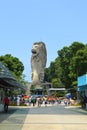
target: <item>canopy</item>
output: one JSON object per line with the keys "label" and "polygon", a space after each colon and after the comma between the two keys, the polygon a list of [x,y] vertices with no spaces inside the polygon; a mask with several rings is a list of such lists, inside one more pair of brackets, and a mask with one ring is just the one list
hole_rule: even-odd
{"label": "canopy", "polygon": [[64,88],[50,88],[49,91],[54,91],[63,90],[67,90]]}
{"label": "canopy", "polygon": [[15,88],[13,87],[18,88],[22,88],[23,90],[24,86],[24,85],[18,82],[11,73],[2,63],[1,61],[0,63],[0,87],[7,88]]}

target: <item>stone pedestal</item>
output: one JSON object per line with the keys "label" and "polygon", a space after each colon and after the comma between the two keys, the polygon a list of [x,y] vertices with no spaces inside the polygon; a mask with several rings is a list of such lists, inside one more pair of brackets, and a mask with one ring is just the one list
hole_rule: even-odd
{"label": "stone pedestal", "polygon": [[34,94],[37,95],[43,95],[43,89],[40,85],[36,85],[34,90]]}

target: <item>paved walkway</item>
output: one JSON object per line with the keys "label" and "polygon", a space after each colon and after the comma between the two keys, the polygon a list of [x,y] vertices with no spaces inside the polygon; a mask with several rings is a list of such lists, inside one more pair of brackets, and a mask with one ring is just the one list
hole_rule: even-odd
{"label": "paved walkway", "polygon": [[86,109],[82,109],[82,107],[78,106],[66,106],[65,108],[70,110],[70,109],[74,111],[79,112],[83,114],[87,115],[87,110]]}
{"label": "paved walkway", "polygon": [[[24,124],[22,128],[22,130],[87,130],[87,116],[83,115],[84,116],[77,114],[75,116],[75,113],[71,112],[71,114],[56,114],[52,115],[44,114],[46,115],[40,114],[41,115],[35,114],[27,115],[26,119],[25,120]],[[75,110],[73,111],[84,113],[82,114],[87,114],[87,111],[85,111],[78,107],[64,107],[69,110],[70,109]]]}
{"label": "paved walkway", "polygon": [[5,114],[1,114],[0,117],[0,130],[87,130],[87,111],[85,111],[79,108],[71,107],[65,107],[60,105],[58,106],[51,106],[45,107],[43,106],[39,108],[40,107],[10,107],[11,111],[9,109],[9,113],[7,115]]}

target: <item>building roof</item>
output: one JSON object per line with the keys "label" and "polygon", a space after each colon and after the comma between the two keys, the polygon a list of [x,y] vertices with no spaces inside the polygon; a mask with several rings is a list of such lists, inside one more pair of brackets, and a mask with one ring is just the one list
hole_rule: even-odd
{"label": "building roof", "polygon": [[51,88],[47,90],[52,91],[63,90],[67,90],[64,88]]}
{"label": "building roof", "polygon": [[23,88],[24,86],[24,85],[18,82],[11,73],[2,63],[1,61],[0,64],[0,87],[9,88],[15,88],[13,87],[18,88]]}

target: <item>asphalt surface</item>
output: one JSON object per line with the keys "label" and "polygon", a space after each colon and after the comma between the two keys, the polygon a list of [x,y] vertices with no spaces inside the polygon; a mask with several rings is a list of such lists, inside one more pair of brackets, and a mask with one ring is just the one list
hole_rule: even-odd
{"label": "asphalt surface", "polygon": [[[0,130],[32,130],[36,130],[36,126],[37,126],[37,130],[41,129],[44,130],[52,129],[56,130],[56,129],[60,128],[60,130],[68,130],[68,127],[71,124],[76,124],[76,127],[78,123],[80,126],[82,123],[82,127],[84,125],[86,125],[85,129],[81,129],[83,130],[87,130],[87,111],[85,111],[80,108],[65,107],[64,105],[57,105],[55,106],[50,106],[44,107],[46,106],[40,107],[9,107],[9,109],[8,113],[1,112],[0,115]],[[60,125],[61,123],[61,126],[55,126],[59,124]],[[64,124],[67,124],[67,127],[64,126]],[[40,128],[39,124],[42,124]],[[44,129],[42,125],[46,126],[44,127]],[[75,130],[74,128],[70,130],[74,130]],[[53,128],[51,127],[54,126]],[[62,127],[63,125],[63,129]],[[80,130],[79,128],[78,130]],[[39,125],[36,125],[37,124]],[[70,126],[69,128],[70,129]],[[77,130],[77,128],[76,129]]]}

